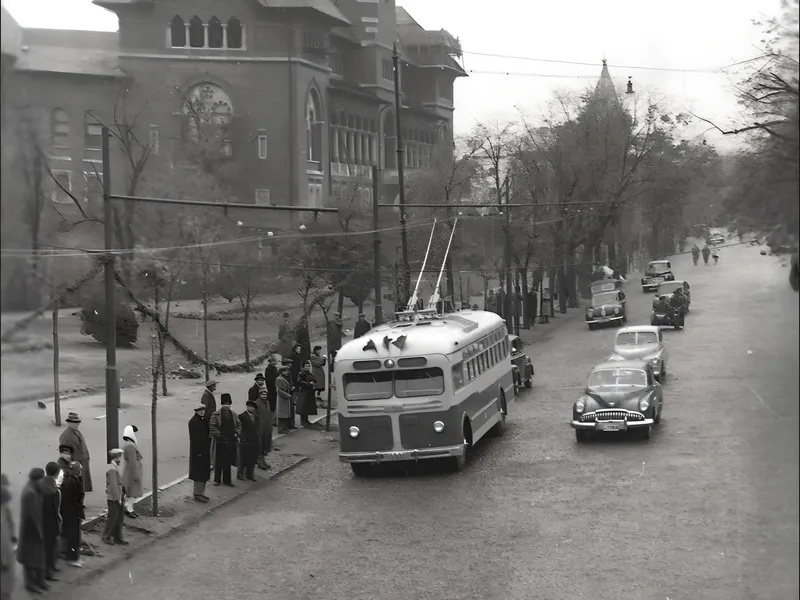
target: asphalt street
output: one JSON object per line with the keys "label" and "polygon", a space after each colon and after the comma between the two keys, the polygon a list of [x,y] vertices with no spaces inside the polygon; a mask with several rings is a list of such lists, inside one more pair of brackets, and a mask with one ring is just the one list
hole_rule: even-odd
{"label": "asphalt street", "polygon": [[[663,421],[649,442],[617,437],[578,446],[568,423],[571,409],[593,365],[610,354],[615,328],[590,332],[580,318],[564,325],[550,342],[535,345],[536,384],[518,400],[504,438],[482,442],[475,450],[467,470],[455,475],[422,468],[360,480],[332,452],[322,450],[304,465],[208,517],[202,525],[163,541],[85,586],[62,593],[63,600],[235,599],[460,600],[474,599],[535,600],[703,600],[788,599],[798,597],[798,297],[789,287],[787,270],[777,258],[760,256],[757,247],[726,248],[719,266],[693,267],[688,256],[674,260],[676,274],[692,284],[692,308],[684,331],[665,331],[670,354]],[[652,295],[643,295],[635,280],[626,287],[632,324],[648,322]]]}

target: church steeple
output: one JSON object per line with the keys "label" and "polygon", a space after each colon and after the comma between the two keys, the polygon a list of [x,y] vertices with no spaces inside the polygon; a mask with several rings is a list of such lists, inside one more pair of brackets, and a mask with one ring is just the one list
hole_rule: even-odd
{"label": "church steeple", "polygon": [[595,99],[602,100],[608,102],[618,103],[619,101],[618,96],[609,72],[606,59],[603,59],[601,73],[595,89],[594,95]]}

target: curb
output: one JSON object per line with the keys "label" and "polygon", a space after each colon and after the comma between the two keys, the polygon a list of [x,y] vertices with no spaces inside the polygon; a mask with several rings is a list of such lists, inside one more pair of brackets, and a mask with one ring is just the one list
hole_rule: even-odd
{"label": "curb", "polygon": [[[247,488],[200,513],[200,514],[190,518],[162,534],[151,537],[141,544],[129,550],[97,568],[88,570],[82,575],[67,584],[71,586],[84,584],[102,575],[147,548],[162,540],[167,539],[200,523],[209,515],[220,509],[229,505],[251,492],[260,490],[269,482],[290,471],[310,459],[306,456],[299,456],[297,461],[283,469],[274,473],[270,477],[261,480],[253,486]],[[82,528],[87,525],[83,523]]]}
{"label": "curb", "polygon": [[[87,531],[93,528],[97,523],[106,518],[108,510],[100,514],[85,521],[81,524],[82,531]],[[158,488],[159,492],[165,492],[188,479],[188,474],[183,476]],[[134,500],[134,506],[150,498],[153,492],[151,491]],[[327,415],[323,414],[308,419],[313,423],[317,423],[325,419]],[[273,437],[273,441],[286,437],[289,434],[278,434]],[[333,409],[331,415],[331,423],[337,415]],[[276,476],[284,471],[277,471],[275,474]],[[269,481],[273,477],[269,477],[264,481]]]}

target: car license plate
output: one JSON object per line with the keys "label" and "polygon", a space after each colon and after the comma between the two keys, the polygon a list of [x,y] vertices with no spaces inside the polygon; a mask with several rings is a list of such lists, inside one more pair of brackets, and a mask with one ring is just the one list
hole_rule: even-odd
{"label": "car license plate", "polygon": [[397,461],[408,460],[413,458],[413,451],[401,451],[399,452],[389,452],[382,455],[380,461]]}
{"label": "car license plate", "polygon": [[653,284],[659,284],[664,282],[664,278],[660,277],[655,277],[657,278],[653,278],[651,282]]}
{"label": "car license plate", "polygon": [[599,422],[600,431],[605,431],[609,432],[616,431],[622,431],[626,429],[626,422]]}

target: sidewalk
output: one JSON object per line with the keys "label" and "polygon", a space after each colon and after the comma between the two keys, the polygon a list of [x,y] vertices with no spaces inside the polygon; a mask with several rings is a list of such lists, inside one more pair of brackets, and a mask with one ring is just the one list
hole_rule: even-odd
{"label": "sidewalk", "polygon": [[[38,409],[34,403],[3,406],[0,419],[0,432],[3,450],[0,460],[2,471],[8,476],[13,496],[12,512],[18,524],[19,494],[31,469],[37,466],[42,467],[58,458],[58,438],[67,425],[63,421],[69,412],[77,412],[82,419],[81,430],[86,440],[91,458],[90,465],[94,490],[86,495],[86,516],[88,521],[101,515],[106,509],[105,487],[106,445],[105,394],[97,394],[61,401],[62,427],[55,427],[53,403],[48,401],[46,410]],[[159,488],[164,488],[181,480],[188,472],[188,422],[204,391],[204,383],[197,380],[172,380],[169,387],[171,396],[159,397],[157,407]],[[122,431],[126,425],[136,425],[139,430],[137,434],[138,446],[143,456],[143,477],[145,494],[150,493],[152,484],[151,390],[149,386],[122,389],[119,416],[120,444]],[[233,409],[238,413],[244,412],[248,389],[253,385],[257,371],[246,374],[225,374],[215,377],[219,383],[216,393],[218,407],[221,393],[230,393],[233,399]],[[325,410],[318,409],[319,415],[311,420],[324,422]],[[334,390],[332,418],[335,414],[336,401]]]}

